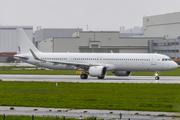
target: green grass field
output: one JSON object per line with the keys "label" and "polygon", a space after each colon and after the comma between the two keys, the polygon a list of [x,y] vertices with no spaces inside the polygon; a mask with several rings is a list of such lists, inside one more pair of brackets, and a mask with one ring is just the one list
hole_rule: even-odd
{"label": "green grass field", "polygon": [[[32,120],[32,116],[17,116],[13,115],[15,116],[11,115],[7,115],[6,117],[5,115],[5,120]],[[64,118],[62,117],[57,117],[59,116],[55,117],[48,116],[44,117],[40,117],[34,116],[34,120],[64,120]],[[70,118],[65,118],[65,120],[78,120],[80,119]],[[95,118],[91,117],[92,118],[86,118],[82,120],[95,120]],[[0,120],[4,120],[4,116],[2,115],[0,115]]]}
{"label": "green grass field", "polygon": [[[28,74],[43,75],[77,75],[76,72],[77,71],[72,70],[74,71],[62,70],[43,70],[45,69],[39,70],[25,70],[23,67],[22,70],[10,70],[13,68],[7,67],[2,68],[1,66],[0,70],[0,74]],[[170,71],[161,72],[160,71],[159,76],[180,76],[180,68],[177,68],[177,69]],[[132,72],[132,74],[130,75],[135,76],[154,76],[155,73],[153,72]],[[107,75],[114,75],[113,73],[109,72],[108,71]]]}
{"label": "green grass field", "polygon": [[48,82],[0,82],[0,106],[25,106],[44,107],[63,108],[86,109],[101,109],[124,110],[129,110],[152,111],[161,111],[180,112],[180,84],[142,84],[124,83],[120,84],[110,83],[66,83],[60,82],[56,88],[56,83]]}

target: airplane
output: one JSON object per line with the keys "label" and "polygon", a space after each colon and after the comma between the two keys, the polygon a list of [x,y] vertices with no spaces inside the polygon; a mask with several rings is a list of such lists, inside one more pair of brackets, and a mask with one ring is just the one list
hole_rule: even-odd
{"label": "airplane", "polygon": [[103,79],[106,75],[107,71],[109,71],[113,73],[117,76],[130,76],[132,71],[147,71],[147,72],[151,71],[155,72],[155,79],[158,80],[161,78],[158,75],[159,71],[169,71],[177,68],[178,67],[177,63],[173,61],[167,56],[162,54],[152,53],[68,53],[44,53],[38,50],[33,44],[22,28],[17,28],[17,37],[20,47],[20,52],[22,53],[14,55],[14,58],[18,60],[42,67],[57,70],[80,70],[84,72],[80,76],[81,79],[87,79],[89,75],[93,77],[97,77],[99,79]]}

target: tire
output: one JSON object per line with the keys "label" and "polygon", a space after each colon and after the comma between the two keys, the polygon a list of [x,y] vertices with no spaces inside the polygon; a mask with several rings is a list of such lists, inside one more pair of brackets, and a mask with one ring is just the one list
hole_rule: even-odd
{"label": "tire", "polygon": [[104,75],[103,77],[98,77],[98,79],[104,79]]}
{"label": "tire", "polygon": [[157,76],[156,75],[155,80],[159,80],[160,78],[161,77]]}
{"label": "tire", "polygon": [[87,73],[86,75],[85,73],[85,79],[89,78],[88,77]]}
{"label": "tire", "polygon": [[80,78],[81,76],[81,79],[87,79],[88,77],[88,75],[86,74],[81,74]]}

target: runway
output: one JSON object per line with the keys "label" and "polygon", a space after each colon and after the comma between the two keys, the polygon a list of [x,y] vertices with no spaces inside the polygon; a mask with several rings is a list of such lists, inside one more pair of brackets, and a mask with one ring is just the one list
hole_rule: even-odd
{"label": "runway", "polygon": [[156,81],[154,76],[134,76],[124,77],[110,76],[106,76],[105,79],[100,79],[102,80],[95,78],[97,77],[92,77],[88,76],[88,79],[80,79],[80,76],[78,75],[6,75],[2,74],[4,75],[0,75],[0,79],[2,79],[2,81],[32,81],[45,82],[43,81],[50,82],[70,82],[87,83],[180,83],[180,76],[160,76],[160,80]]}

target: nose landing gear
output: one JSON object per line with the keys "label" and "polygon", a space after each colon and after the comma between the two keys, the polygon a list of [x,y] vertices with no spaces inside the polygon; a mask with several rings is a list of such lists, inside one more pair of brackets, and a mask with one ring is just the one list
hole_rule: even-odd
{"label": "nose landing gear", "polygon": [[158,80],[161,78],[159,76],[155,76],[155,79]]}
{"label": "nose landing gear", "polygon": [[160,78],[158,75],[159,72],[157,72],[159,71],[155,72],[155,80],[159,80]]}

